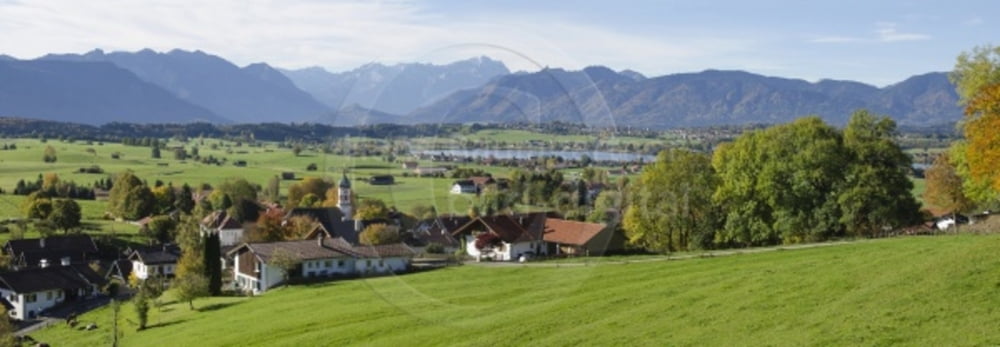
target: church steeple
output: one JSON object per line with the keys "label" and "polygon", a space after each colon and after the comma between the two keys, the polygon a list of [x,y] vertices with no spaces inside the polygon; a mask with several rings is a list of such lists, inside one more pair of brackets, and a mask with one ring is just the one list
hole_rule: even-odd
{"label": "church steeple", "polygon": [[346,169],[338,185],[338,200],[337,207],[340,209],[344,216],[344,220],[350,220],[352,219],[351,190],[351,185],[350,181],[346,175]]}

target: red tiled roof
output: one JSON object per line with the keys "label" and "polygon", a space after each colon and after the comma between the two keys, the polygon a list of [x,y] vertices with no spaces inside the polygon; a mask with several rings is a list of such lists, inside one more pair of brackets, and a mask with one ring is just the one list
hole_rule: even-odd
{"label": "red tiled roof", "polygon": [[552,218],[545,219],[545,227],[544,240],[548,242],[572,245],[581,246],[585,245],[607,228],[605,224],[588,223],[575,221]]}

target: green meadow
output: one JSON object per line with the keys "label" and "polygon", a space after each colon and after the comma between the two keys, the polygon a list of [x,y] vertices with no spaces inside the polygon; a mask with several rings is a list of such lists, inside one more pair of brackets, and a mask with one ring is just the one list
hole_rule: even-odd
{"label": "green meadow", "polygon": [[[1000,234],[892,238],[813,248],[684,260],[567,267],[494,267],[469,265],[422,273],[286,287],[253,298],[224,297],[195,300],[195,311],[165,295],[162,307],[151,309],[150,328],[136,333],[134,309],[126,302],[120,312],[120,343],[124,346],[305,346],[374,345],[378,346],[587,345],[776,345],[791,346],[898,345],[931,346],[1000,345],[1000,267]],[[60,324],[32,334],[35,339],[57,346],[99,346],[111,343],[111,309],[106,307],[81,316],[80,322],[98,324],[96,331],[77,331]]]}

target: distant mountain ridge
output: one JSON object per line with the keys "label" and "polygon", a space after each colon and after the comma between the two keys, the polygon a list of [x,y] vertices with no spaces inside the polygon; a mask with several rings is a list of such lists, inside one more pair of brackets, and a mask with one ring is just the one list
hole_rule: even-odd
{"label": "distant mountain ridge", "polygon": [[844,124],[853,111],[864,108],[877,113],[890,115],[902,125],[926,125],[954,122],[963,115],[957,104],[957,96],[945,73],[931,73],[915,76],[894,85],[880,88],[857,82],[828,80],[812,83],[803,80],[764,76],[741,71],[708,70],[696,73],[685,73],[649,78],[637,78],[628,72],[618,73],[604,67],[589,67],[579,71],[545,69],[534,73],[505,75],[477,89],[461,91],[408,115],[412,121],[465,122],[547,122],[551,121],[580,122],[597,126],[620,125],[658,128],[758,123],[782,123],[807,115],[818,115],[834,124]]}
{"label": "distant mountain ridge", "polygon": [[203,121],[224,124],[227,120],[202,107],[180,99],[169,91],[140,79],[130,72],[105,62],[40,61],[0,60],[0,116],[15,116],[98,125],[113,122],[141,122],[146,119],[161,122],[181,122]]}
{"label": "distant mountain ridge", "polygon": [[317,67],[295,70],[280,70],[300,88],[308,92],[327,106],[336,110],[354,105],[379,112],[397,114],[405,114],[459,90],[478,87],[498,76],[506,75],[510,73],[503,63],[486,57],[478,57],[442,65],[417,63],[388,65],[371,63],[349,71],[338,73],[332,73]]}
{"label": "distant mountain ridge", "polygon": [[29,62],[0,54],[0,115],[101,124],[117,121],[157,123],[202,120],[218,123],[311,122],[339,125],[386,123],[550,122],[561,121],[600,126],[627,126],[659,128],[758,123],[782,123],[806,115],[819,115],[833,124],[843,124],[853,111],[862,108],[891,116],[904,126],[924,126],[955,122],[963,116],[954,89],[943,72],[922,74],[883,88],[852,81],[823,80],[816,82],[760,75],[742,71],[713,70],[649,77],[631,70],[615,71],[598,65],[575,71],[549,67],[540,71],[511,73],[503,63],[483,56],[443,65],[423,64],[368,64],[347,72],[331,73],[319,68],[281,70],[262,62],[240,67],[220,57],[199,51],[174,50],[162,53],[148,50],[106,53],[98,49],[84,54],[51,54]]}
{"label": "distant mountain ridge", "polygon": [[309,94],[299,89],[281,73],[266,64],[254,64],[241,68],[222,58],[199,51],[187,51],[176,49],[163,54],[147,49],[136,52],[118,52],[106,53],[100,50],[94,50],[83,55],[71,54],[50,54],[38,60],[98,61],[110,62],[134,73],[141,79],[160,86],[174,93],[180,98],[202,106],[221,116],[236,122],[253,123],[272,121],[310,121],[330,112],[329,108],[317,101]]}

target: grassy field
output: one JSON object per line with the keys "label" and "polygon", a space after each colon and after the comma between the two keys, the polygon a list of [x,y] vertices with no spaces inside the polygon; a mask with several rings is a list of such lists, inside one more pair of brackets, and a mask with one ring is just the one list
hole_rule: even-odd
{"label": "grassy field", "polygon": [[[122,307],[122,346],[209,346],[250,345],[279,346],[348,345],[724,345],[894,345],[947,346],[1000,344],[1000,269],[1000,234],[900,238],[866,241],[830,247],[663,262],[552,268],[467,266],[417,274],[284,288],[253,298],[213,298],[194,301],[201,313],[171,301],[151,314],[151,329],[135,333],[133,308],[127,303]],[[60,324],[32,335],[54,346],[96,346],[110,343],[110,310],[104,308],[80,317],[84,323],[96,322],[100,329],[88,332],[72,330]]]}
{"label": "grassy field", "polygon": [[[182,161],[174,160],[172,152],[163,149],[161,159],[152,159],[150,148],[108,143],[102,144],[69,143],[51,140],[47,144],[34,139],[0,140],[0,142],[17,144],[17,150],[0,152],[0,187],[9,192],[14,188],[18,180],[34,181],[40,173],[57,173],[61,180],[87,185],[110,174],[130,170],[151,183],[156,180],[180,185],[186,183],[195,186],[205,183],[214,185],[232,177],[242,177],[253,183],[264,185],[270,178],[283,172],[294,172],[297,178],[313,176],[338,180],[344,168],[350,168],[350,177],[355,180],[354,189],[360,198],[378,198],[405,211],[418,204],[433,204],[442,212],[465,213],[473,198],[448,194],[453,180],[448,178],[428,178],[402,177],[404,171],[399,164],[386,162],[381,157],[350,157],[306,151],[297,157],[288,149],[281,149],[271,143],[262,147],[236,147],[233,143],[216,140],[206,140],[204,145],[199,145],[200,155],[228,159],[227,163],[220,166],[200,164],[192,160]],[[360,180],[378,174],[395,174],[397,184],[390,186],[372,186]],[[43,163],[41,159],[46,144],[57,149],[57,163]],[[108,174],[92,174],[78,173],[78,168],[98,165]],[[11,205],[6,203],[15,200],[0,196],[0,217],[4,216]],[[500,176],[508,173],[510,169],[484,168]],[[283,193],[296,180],[286,180],[281,182]],[[306,167],[312,163],[318,164],[319,171],[307,171]],[[231,163],[245,159],[247,167],[237,167]],[[110,154],[116,152],[123,154],[121,159],[111,159]],[[218,144],[218,149],[211,149],[210,144]],[[93,149],[96,155],[88,153],[87,149]],[[189,148],[197,143],[191,143],[184,147]],[[429,161],[421,165],[432,166]]]}

